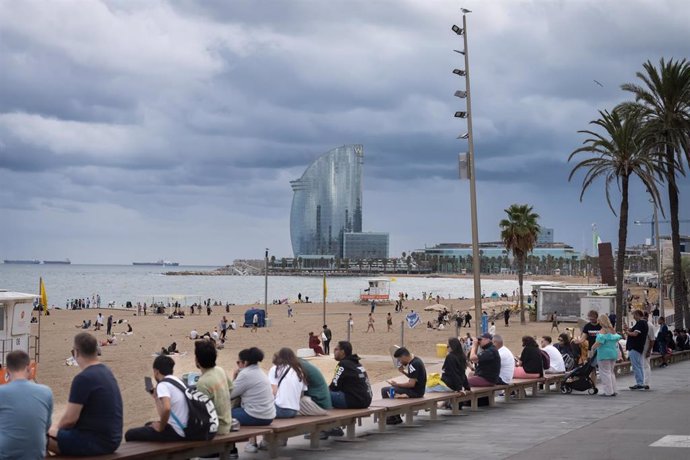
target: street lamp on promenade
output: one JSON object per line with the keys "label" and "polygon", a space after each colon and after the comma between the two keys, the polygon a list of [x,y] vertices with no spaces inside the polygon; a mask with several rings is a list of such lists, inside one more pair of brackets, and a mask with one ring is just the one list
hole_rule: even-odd
{"label": "street lamp on promenade", "polygon": [[265,272],[264,301],[264,305],[265,317],[268,317],[268,313],[267,309],[268,303],[268,254],[269,250],[267,247],[265,250]]}
{"label": "street lamp on promenade", "polygon": [[472,242],[474,289],[475,319],[475,328],[477,338],[481,333],[481,317],[482,313],[481,298],[480,260],[477,215],[474,150],[472,124],[470,78],[466,15],[472,12],[461,7],[463,24],[461,28],[456,25],[452,25],[452,31],[459,36],[463,36],[463,50],[453,50],[464,56],[464,69],[454,69],[452,73],[465,79],[465,89],[456,91],[454,95],[461,99],[466,99],[466,111],[459,111],[454,114],[455,118],[467,119],[467,132],[459,135],[457,139],[468,139],[468,154],[460,154],[459,162],[461,179],[469,178],[470,185]]}

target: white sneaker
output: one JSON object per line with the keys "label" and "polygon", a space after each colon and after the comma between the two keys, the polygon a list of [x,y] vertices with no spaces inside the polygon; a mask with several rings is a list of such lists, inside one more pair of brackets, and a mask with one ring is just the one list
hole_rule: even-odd
{"label": "white sneaker", "polygon": [[247,443],[244,448],[244,451],[247,453],[257,453],[258,451],[258,447],[256,444],[248,443]]}

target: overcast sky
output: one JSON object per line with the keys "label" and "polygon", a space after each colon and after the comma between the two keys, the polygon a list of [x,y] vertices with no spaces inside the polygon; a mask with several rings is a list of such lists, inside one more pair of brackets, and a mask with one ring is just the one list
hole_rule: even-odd
{"label": "overcast sky", "polygon": [[[290,185],[318,155],[342,144],[364,144],[364,230],[391,232],[391,256],[438,242],[470,242],[469,184],[457,178],[457,154],[468,149],[456,136],[466,130],[465,121],[452,118],[465,102],[452,96],[465,82],[451,73],[461,56],[451,51],[463,45],[450,26],[461,21],[458,1],[404,0],[316,1],[0,1],[0,258],[71,258],[74,263],[117,263],[164,258],[187,264],[223,264],[238,258],[261,258],[266,246],[278,257],[292,255],[289,235]],[[591,223],[597,223],[603,241],[617,241],[617,219],[606,206],[601,181],[579,201],[581,176],[569,184],[568,154],[580,145],[588,122],[628,97],[618,86],[634,80],[644,61],[690,55],[690,9],[685,1],[465,1],[462,5],[474,11],[468,18],[479,211],[480,240],[496,240],[503,210],[513,203],[529,203],[541,216],[541,225],[554,228],[556,239],[591,252]],[[630,243],[639,243],[649,236],[649,226],[634,226],[633,219],[649,220],[653,211],[638,183],[631,193]],[[690,185],[682,178],[681,218],[690,218]],[[690,224],[682,224],[681,233],[690,234]]]}

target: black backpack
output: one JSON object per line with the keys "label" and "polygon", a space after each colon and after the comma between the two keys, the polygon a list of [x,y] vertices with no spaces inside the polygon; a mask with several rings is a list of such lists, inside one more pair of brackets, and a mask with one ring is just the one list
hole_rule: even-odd
{"label": "black backpack", "polygon": [[[219,421],[215,407],[213,403],[206,395],[195,389],[186,387],[173,379],[165,378],[161,381],[171,384],[184,393],[189,409],[189,415],[187,425],[183,428],[186,440],[195,441],[212,440],[217,433],[219,425]],[[174,422],[179,423],[176,417],[173,415]]]}

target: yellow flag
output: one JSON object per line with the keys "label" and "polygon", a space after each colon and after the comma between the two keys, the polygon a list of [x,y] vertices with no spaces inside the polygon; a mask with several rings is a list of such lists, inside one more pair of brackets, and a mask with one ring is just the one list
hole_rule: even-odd
{"label": "yellow flag", "polygon": [[43,311],[45,312],[47,311],[48,301],[47,295],[44,283],[41,276],[39,286],[39,290],[40,300],[43,307]]}
{"label": "yellow flag", "polygon": [[324,271],[323,278],[323,294],[324,300],[326,299],[327,295],[327,290],[326,274]]}

